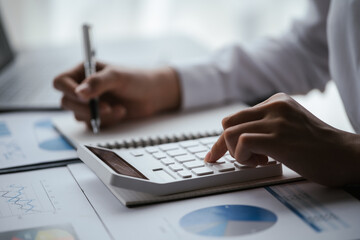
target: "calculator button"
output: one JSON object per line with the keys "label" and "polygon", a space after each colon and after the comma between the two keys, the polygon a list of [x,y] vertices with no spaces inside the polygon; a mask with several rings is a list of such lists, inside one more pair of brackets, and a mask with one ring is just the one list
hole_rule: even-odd
{"label": "calculator button", "polygon": [[197,146],[195,147],[191,147],[187,149],[190,153],[195,153],[207,151],[209,150],[207,147],[203,146]]}
{"label": "calculator button", "polygon": [[155,147],[146,147],[145,150],[149,153],[154,153],[159,151],[159,149]]}
{"label": "calculator button", "polygon": [[202,160],[204,159],[208,152],[207,151],[205,152],[196,153],[195,156]]}
{"label": "calculator button", "polygon": [[169,144],[160,145],[159,148],[163,151],[167,151],[172,150],[179,149],[179,148],[178,144],[171,143]]}
{"label": "calculator button", "polygon": [[235,160],[232,156],[228,155],[227,155],[224,157],[228,162],[233,163],[235,162]]}
{"label": "calculator button", "polygon": [[192,171],[195,175],[199,176],[211,174],[213,173],[213,170],[212,170],[207,167],[202,167],[200,168],[196,168],[192,169]]}
{"label": "calculator button", "polygon": [[177,172],[178,171],[183,170],[183,166],[179,164],[175,163],[170,165],[169,166],[169,167],[172,171]]}
{"label": "calculator button", "polygon": [[182,163],[196,160],[196,158],[194,156],[190,155],[184,155],[180,156],[174,157],[176,158],[174,159],[180,163]]}
{"label": "calculator button", "polygon": [[200,144],[196,141],[191,140],[189,141],[181,142],[179,145],[184,148],[192,147],[197,146]]}
{"label": "calculator button", "polygon": [[207,147],[211,149],[212,148],[214,144],[206,144]]}
{"label": "calculator button", "polygon": [[159,160],[165,165],[168,165],[176,163],[174,161],[174,160],[168,157],[166,157]]}
{"label": "calculator button", "polygon": [[177,150],[172,150],[167,152],[168,155],[172,157],[183,155],[187,154],[187,152],[185,150],[181,149]]}
{"label": "calculator button", "polygon": [[166,158],[167,157],[165,153],[161,152],[157,152],[153,154],[153,157],[157,158],[155,159],[159,159]]}
{"label": "calculator button", "polygon": [[217,141],[218,137],[208,137],[210,138],[205,138],[200,140],[201,143],[205,145],[209,144],[213,144]]}
{"label": "calculator button", "polygon": [[185,162],[183,165],[188,169],[198,168],[201,167],[205,166],[205,163],[201,161],[192,161],[190,162]]}
{"label": "calculator button", "polygon": [[220,164],[216,163],[218,164],[213,164],[211,165],[212,169],[215,169],[220,172],[234,171],[235,169],[235,168],[234,164],[226,163]]}
{"label": "calculator button", "polygon": [[143,156],[144,154],[145,153],[141,150],[133,150],[130,152],[132,156],[133,155],[135,157]]}
{"label": "calculator button", "polygon": [[278,164],[278,162],[272,159],[269,159],[267,163],[265,164],[259,165],[259,167],[265,167],[270,165],[274,165]]}
{"label": "calculator button", "polygon": [[256,167],[244,165],[238,162],[235,162],[234,164],[237,168],[241,169],[254,168]]}
{"label": "calculator button", "polygon": [[175,177],[168,172],[168,171],[161,169],[160,170],[156,170],[154,171],[154,175],[163,182],[171,182],[175,180]]}
{"label": "calculator button", "polygon": [[191,178],[192,176],[191,172],[187,170],[181,170],[177,172],[178,175],[183,178]]}

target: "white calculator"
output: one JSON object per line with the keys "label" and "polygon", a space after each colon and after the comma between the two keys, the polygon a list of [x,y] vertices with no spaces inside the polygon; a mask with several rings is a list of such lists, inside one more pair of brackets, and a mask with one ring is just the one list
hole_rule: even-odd
{"label": "white calculator", "polygon": [[149,193],[155,195],[166,195],[212,187],[254,180],[282,175],[282,165],[277,161],[270,159],[267,164],[254,167],[248,167],[237,162],[227,153],[214,164],[204,163],[204,157],[216,141],[218,137],[208,137],[194,140],[190,140],[138,148],[112,150],[104,148],[85,145],[79,146],[78,150],[78,154],[81,160],[94,171],[99,178],[106,184],[137,191]]}

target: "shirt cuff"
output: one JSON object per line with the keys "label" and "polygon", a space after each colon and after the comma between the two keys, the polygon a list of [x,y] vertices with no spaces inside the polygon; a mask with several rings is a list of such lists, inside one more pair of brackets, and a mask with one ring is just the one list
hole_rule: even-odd
{"label": "shirt cuff", "polygon": [[184,110],[203,107],[220,104],[226,102],[226,96],[224,87],[221,81],[221,73],[212,64],[206,63],[196,63],[194,64],[188,64],[173,66],[172,67],[177,73],[179,77],[182,97],[182,101],[181,108]]}

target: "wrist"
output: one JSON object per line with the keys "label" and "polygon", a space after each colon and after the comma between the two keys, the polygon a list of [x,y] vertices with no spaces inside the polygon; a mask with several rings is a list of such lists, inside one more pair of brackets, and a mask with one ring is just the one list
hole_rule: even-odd
{"label": "wrist", "polygon": [[344,184],[360,184],[360,173],[359,175],[360,167],[360,135],[347,132],[343,132],[343,138],[341,139],[344,147],[342,157],[343,158],[339,159],[342,163],[342,167],[345,171],[344,176],[344,180],[345,178]]}
{"label": "wrist", "polygon": [[155,99],[155,107],[158,112],[165,111],[175,110],[179,109],[181,104],[180,81],[178,76],[175,70],[169,67],[165,67],[154,70],[155,89],[154,93],[156,94]]}

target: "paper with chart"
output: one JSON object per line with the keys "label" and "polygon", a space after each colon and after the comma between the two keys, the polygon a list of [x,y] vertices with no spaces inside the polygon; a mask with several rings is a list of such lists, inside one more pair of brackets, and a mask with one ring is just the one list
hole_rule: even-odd
{"label": "paper with chart", "polygon": [[109,239],[108,235],[101,222],[74,179],[66,167],[56,168],[11,174],[0,175],[0,239],[24,239],[28,240],[37,239],[64,239],[68,240],[91,239]]}
{"label": "paper with chart", "polygon": [[0,114],[0,169],[22,166],[46,162],[51,162],[60,160],[73,159],[77,158],[76,152],[54,128],[52,124],[51,118],[57,116],[64,115],[64,113],[54,112],[41,112],[37,113],[16,113]]}
{"label": "paper with chart", "polygon": [[[118,200],[95,175],[83,164],[73,164],[68,166],[74,176],[104,223],[115,239],[148,239],[150,235],[152,239],[218,239],[231,236],[243,239],[300,239],[357,239],[360,234],[360,202],[344,191],[337,189],[331,189],[312,183],[304,181],[248,190],[171,202],[132,208],[128,208],[121,204]],[[135,231],[141,226],[141,231]]]}

